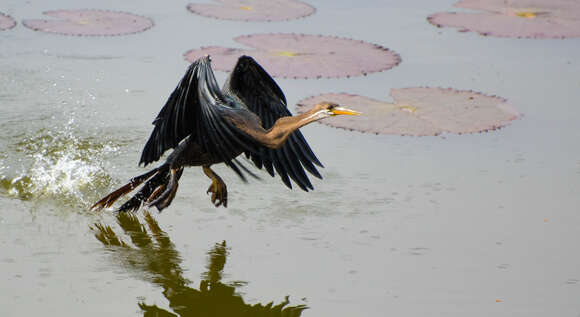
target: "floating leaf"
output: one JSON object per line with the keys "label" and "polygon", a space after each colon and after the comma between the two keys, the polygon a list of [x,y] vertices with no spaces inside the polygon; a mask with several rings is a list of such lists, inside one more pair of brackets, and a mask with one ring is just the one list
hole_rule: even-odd
{"label": "floating leaf", "polygon": [[561,38],[580,37],[580,1],[558,0],[462,0],[455,4],[456,7],[487,11],[480,13],[456,12],[436,13],[427,18],[429,22],[439,27],[453,27],[460,28],[460,31],[474,31],[484,35],[502,37],[531,38]]}
{"label": "floating leaf", "polygon": [[331,101],[363,113],[355,118],[348,116],[339,116],[321,122],[330,126],[363,132],[420,136],[437,135],[446,132],[462,134],[487,131],[497,129],[520,117],[519,113],[502,98],[471,91],[437,88],[417,87],[413,88],[392,89],[391,94],[395,103],[381,101],[357,95],[341,93],[325,94],[305,99],[298,103],[298,112],[305,112],[317,103],[324,101]]}
{"label": "floating leaf", "polygon": [[188,10],[196,14],[212,18],[253,22],[260,21],[280,21],[296,19],[308,16],[315,12],[315,8],[305,3],[294,0],[214,0],[215,4],[206,4],[192,3],[187,6]]}
{"label": "floating leaf", "polygon": [[212,65],[216,70],[228,71],[232,69],[240,55],[252,55],[273,77],[298,78],[345,77],[365,75],[369,73],[387,70],[397,65],[401,60],[398,54],[384,47],[366,42],[343,38],[318,35],[292,34],[254,34],[234,38],[234,40],[254,49],[241,49],[212,46],[189,51],[184,54],[186,59],[191,62],[207,54],[212,57]]}
{"label": "floating leaf", "polygon": [[151,19],[125,12],[97,10],[80,9],[82,10],[63,10],[47,11],[42,14],[46,15],[57,19],[34,19],[24,20],[23,24],[32,30],[67,35],[92,36],[106,36],[121,35],[141,32],[153,27],[153,22]]}
{"label": "floating leaf", "polygon": [[16,24],[16,21],[12,18],[11,17],[0,12],[0,31],[9,29],[13,28]]}

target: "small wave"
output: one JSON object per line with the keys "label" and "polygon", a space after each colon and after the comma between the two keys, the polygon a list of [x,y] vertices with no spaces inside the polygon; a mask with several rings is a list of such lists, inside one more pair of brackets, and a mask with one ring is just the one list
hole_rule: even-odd
{"label": "small wave", "polygon": [[103,160],[107,155],[119,151],[119,146],[111,142],[94,136],[84,137],[79,136],[78,129],[74,123],[74,119],[70,119],[68,123],[61,129],[55,131],[42,129],[33,136],[24,138],[14,143],[9,152],[0,156],[0,193],[24,200],[29,200],[46,198],[60,201],[66,204],[81,207],[87,207],[97,196],[99,189],[108,188],[114,183],[112,178],[106,171]]}

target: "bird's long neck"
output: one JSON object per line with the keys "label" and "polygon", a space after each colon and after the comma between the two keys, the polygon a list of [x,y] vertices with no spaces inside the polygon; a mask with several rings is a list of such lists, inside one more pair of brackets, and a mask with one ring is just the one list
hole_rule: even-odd
{"label": "bird's long neck", "polygon": [[275,149],[280,148],[291,134],[298,129],[308,124],[321,119],[322,118],[316,115],[317,111],[315,108],[302,114],[294,116],[280,117],[274,124],[261,138],[257,138],[264,146]]}

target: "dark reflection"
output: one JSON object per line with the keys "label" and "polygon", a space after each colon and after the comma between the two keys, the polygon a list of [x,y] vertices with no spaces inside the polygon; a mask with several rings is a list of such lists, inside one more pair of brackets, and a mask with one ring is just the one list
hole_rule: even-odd
{"label": "dark reflection", "polygon": [[144,225],[135,214],[127,213],[119,213],[117,217],[118,222],[123,231],[131,240],[130,244],[123,241],[110,226],[97,223],[91,228],[94,232],[97,239],[105,245],[122,265],[137,273],[149,281],[163,288],[163,294],[169,302],[172,312],[159,307],[141,302],[138,304],[145,316],[286,316],[300,316],[303,310],[307,308],[305,305],[289,306],[288,296],[282,303],[275,305],[271,302],[265,305],[259,304],[252,305],[246,304],[240,295],[235,292],[236,285],[227,285],[221,282],[223,269],[229,252],[225,241],[215,244],[208,253],[207,271],[203,275],[198,290],[188,286],[191,282],[183,277],[183,270],[180,266],[181,259],[173,244],[166,233],[161,229],[156,221],[149,213],[144,212]]}

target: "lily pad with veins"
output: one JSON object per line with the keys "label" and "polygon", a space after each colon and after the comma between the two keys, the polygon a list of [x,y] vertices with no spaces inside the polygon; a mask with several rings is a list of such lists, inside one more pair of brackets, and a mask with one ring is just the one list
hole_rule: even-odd
{"label": "lily pad with veins", "polygon": [[23,24],[27,27],[37,31],[67,35],[90,36],[106,36],[121,35],[141,32],[153,27],[153,21],[148,18],[124,12],[102,10],[82,9],[80,10],[63,10],[47,11],[42,14],[55,18],[56,19],[32,19],[24,20]]}
{"label": "lily pad with veins", "polygon": [[361,116],[352,117],[348,116],[338,116],[329,120],[324,120],[320,122],[334,127],[379,134],[392,134],[417,136],[438,135],[445,132],[461,134],[466,133],[482,132],[497,129],[520,117],[519,113],[501,97],[487,95],[472,91],[425,87],[414,87],[412,88],[392,89],[390,94],[395,102],[381,101],[362,96],[343,93],[337,93],[325,94],[305,99],[298,103],[298,112],[305,112],[318,102],[325,101],[334,102],[349,108],[362,112]]}
{"label": "lily pad with veins", "polygon": [[188,10],[196,14],[212,18],[253,22],[263,21],[267,22],[291,20],[309,16],[315,12],[315,8],[303,2],[292,0],[214,0],[215,4],[210,4],[192,3],[187,6]]}
{"label": "lily pad with veins", "polygon": [[449,12],[433,14],[427,18],[429,22],[439,27],[453,27],[458,28],[462,31],[474,31],[484,35],[503,37],[530,38],[563,38],[580,37],[580,2],[567,0],[463,0],[456,3],[455,7],[486,11],[477,13],[467,12]]}
{"label": "lily pad with veins", "polygon": [[228,48],[219,46],[204,47],[186,52],[185,59],[191,62],[207,54],[211,56],[214,69],[225,71],[231,71],[240,55],[250,55],[255,59],[274,77],[295,78],[317,78],[326,77],[331,78],[357,76],[365,75],[369,73],[387,70],[399,64],[401,60],[398,54],[384,47],[370,43],[351,39],[328,36],[285,33],[286,34],[259,34],[240,36],[233,39],[237,42],[253,48],[251,49]]}
{"label": "lily pad with veins", "polygon": [[0,31],[9,29],[13,28],[16,24],[16,21],[12,18],[11,17],[0,12]]}

